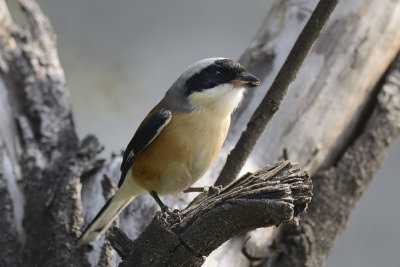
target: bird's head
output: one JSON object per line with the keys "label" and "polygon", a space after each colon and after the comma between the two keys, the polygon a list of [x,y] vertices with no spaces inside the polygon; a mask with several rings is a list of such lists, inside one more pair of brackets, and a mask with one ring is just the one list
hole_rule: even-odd
{"label": "bird's head", "polygon": [[187,68],[186,70],[170,88],[167,93],[167,97],[179,108],[179,104],[187,109],[192,109],[208,110],[212,112],[230,114],[238,106],[242,99],[245,88],[255,87],[259,85],[260,81],[254,76],[247,72],[245,68],[238,63],[226,58],[208,58],[196,62]]}

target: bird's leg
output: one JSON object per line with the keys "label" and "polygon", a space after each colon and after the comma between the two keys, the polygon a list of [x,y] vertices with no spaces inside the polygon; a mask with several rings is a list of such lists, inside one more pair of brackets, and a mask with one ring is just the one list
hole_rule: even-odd
{"label": "bird's leg", "polygon": [[216,195],[219,195],[220,191],[221,191],[222,187],[221,185],[217,186],[213,186],[195,187],[190,187],[183,191],[184,193],[199,192],[209,192]]}
{"label": "bird's leg", "polygon": [[179,210],[175,210],[173,211],[166,205],[162,202],[158,195],[155,191],[149,191],[150,194],[154,199],[157,203],[161,209],[162,213],[170,216],[177,219],[180,219],[180,214]]}
{"label": "bird's leg", "polygon": [[148,193],[150,193],[150,194],[157,203],[161,209],[162,212],[167,212],[165,211],[170,210],[170,208],[161,201],[161,200],[155,191],[152,191]]}

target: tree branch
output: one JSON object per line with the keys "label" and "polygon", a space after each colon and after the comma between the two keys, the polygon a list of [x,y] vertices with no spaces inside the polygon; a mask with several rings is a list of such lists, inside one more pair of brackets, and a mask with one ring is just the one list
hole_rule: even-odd
{"label": "tree branch", "polygon": [[367,124],[363,127],[351,146],[344,152],[335,165],[328,169],[319,171],[313,178],[314,192],[313,201],[310,203],[308,213],[301,216],[300,225],[284,225],[279,236],[275,242],[276,246],[271,248],[272,254],[268,256],[265,266],[306,266],[313,267],[322,266],[334,245],[335,240],[343,231],[351,213],[367,188],[387,155],[391,146],[400,134],[400,54],[399,54],[377,95],[375,106]]}
{"label": "tree branch", "polygon": [[248,173],[222,190],[219,194],[202,193],[185,209],[180,212],[180,221],[169,217],[165,219],[159,211],[152,221],[135,241],[129,240],[125,235],[115,228],[110,232],[109,239],[112,245],[120,255],[123,261],[120,266],[130,266],[134,265],[145,266],[200,266],[208,255],[231,237],[255,228],[274,226],[290,221],[306,208],[308,203],[311,199],[312,191],[311,180],[306,172],[300,169],[296,164],[285,161],[260,170],[253,174]]}
{"label": "tree branch", "polygon": [[[11,104],[19,132],[14,134],[22,149],[17,156],[22,167],[23,183],[26,201],[24,224],[27,240],[24,252],[25,257],[23,261],[25,265],[49,266],[62,265],[84,265],[88,263],[87,255],[82,256],[84,251],[75,248],[74,243],[82,224],[80,193],[81,182],[79,177],[91,176],[99,165],[106,165],[98,161],[95,156],[101,148],[95,137],[87,137],[80,143],[74,130],[62,70],[59,64],[55,43],[55,37],[49,23],[33,0],[23,0],[22,3],[30,24],[31,30],[22,29],[12,24],[10,16],[4,12],[5,2],[0,0],[0,21],[4,27],[0,27],[0,69],[1,79],[6,83]],[[188,228],[200,223],[209,229],[212,221],[206,217],[217,209],[226,213],[226,219],[241,219],[245,213],[258,219],[259,213],[253,215],[249,209],[239,208],[243,205],[250,207],[263,207],[262,212],[273,214],[276,210],[269,211],[270,204],[288,211],[296,213],[289,200],[282,201],[263,199],[262,203],[249,199],[228,199],[228,204],[215,207],[213,202],[207,203],[207,198],[189,205],[185,219]],[[180,246],[172,244],[172,247],[191,255],[189,259],[199,264],[204,261],[202,256],[208,253],[209,248],[200,242],[209,241],[212,246],[219,246],[213,241],[216,236],[206,236],[193,246],[196,250],[192,249],[191,238],[182,239],[181,235],[187,230],[171,231]],[[371,47],[380,46],[370,38],[366,48],[357,43],[352,69],[362,69],[366,60],[364,54],[372,53]],[[13,249],[15,259],[22,261],[22,254],[19,249],[20,245],[18,239],[12,239],[15,243],[8,243]],[[129,259],[135,256],[128,251],[131,247],[131,243],[120,241],[129,247],[120,246],[119,250],[123,258]],[[108,265],[110,261],[109,248],[105,245],[99,265]],[[361,71],[361,76],[370,78],[367,84],[371,84],[381,73],[374,68],[374,76]],[[134,215],[141,218],[143,213],[154,214],[152,209],[145,207],[137,210]],[[3,206],[7,209],[0,209],[0,213],[11,214],[10,206],[7,206],[7,192],[5,192]],[[146,256],[144,250],[152,251],[145,247],[142,251],[134,250],[145,259],[152,259],[153,255]],[[330,71],[316,74],[336,80],[342,76],[329,75]],[[325,80],[319,79],[314,86],[319,92]],[[332,47],[339,47],[333,44],[325,53],[337,55]],[[171,224],[167,222],[165,234],[170,236]],[[5,188],[2,180],[0,168],[0,190]],[[325,43],[330,43],[330,37],[338,32],[333,32],[327,37]],[[310,154],[310,158],[315,157],[302,147],[303,154]],[[349,24],[337,22],[342,27],[347,28]],[[355,31],[347,31],[346,35],[355,35]],[[296,156],[300,161],[309,156]],[[353,189],[358,181],[350,181]],[[323,208],[329,207],[327,203],[321,201]],[[223,240],[232,233],[223,233]],[[354,28],[361,27],[361,23],[353,24]],[[206,212],[202,213],[203,207],[201,203],[205,203]],[[371,28],[366,34],[377,32]],[[386,65],[388,60],[382,60],[381,65]],[[309,105],[313,102],[306,101],[302,105]],[[366,94],[367,90],[357,93],[361,95]],[[385,9],[395,9],[389,4]],[[281,149],[273,149],[272,155]],[[117,171],[118,167],[114,166],[109,168]],[[390,33],[390,26],[384,30]],[[222,228],[218,235],[227,229]],[[389,25],[398,25],[392,21]],[[354,76],[360,77],[359,71]],[[237,211],[237,216],[230,216]],[[238,207],[238,211],[230,210]],[[222,239],[217,235],[218,242]],[[370,8],[376,10],[376,5]],[[156,235],[155,240],[161,240]],[[201,237],[202,232],[196,234]],[[191,246],[186,248],[188,242]]]}
{"label": "tree branch", "polygon": [[302,65],[314,44],[321,33],[331,14],[339,1],[337,0],[320,0],[313,13],[295,43],[290,53],[264,98],[253,114],[247,125],[246,129],[242,134],[234,149],[230,153],[222,170],[215,184],[225,186],[235,179],[244,165],[247,159],[260,137],[264,131],[266,126],[278,109],[289,88],[290,84],[294,81]]}

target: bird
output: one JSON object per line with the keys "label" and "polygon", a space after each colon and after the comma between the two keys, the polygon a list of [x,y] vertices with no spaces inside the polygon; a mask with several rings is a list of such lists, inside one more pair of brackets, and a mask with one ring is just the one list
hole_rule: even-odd
{"label": "bird", "polygon": [[112,222],[135,197],[149,192],[164,213],[169,208],[160,200],[159,195],[175,194],[188,188],[202,176],[211,166],[224,143],[230,125],[231,115],[241,102],[246,88],[257,87],[260,83],[258,78],[250,73],[239,63],[227,58],[218,57],[199,60],[188,67],[171,86],[162,99],[148,114],[138,128],[125,150],[120,168],[121,174],[118,185],[119,189],[113,197],[109,199],[97,215],[77,240],[78,247],[87,244],[97,239],[108,229]]}

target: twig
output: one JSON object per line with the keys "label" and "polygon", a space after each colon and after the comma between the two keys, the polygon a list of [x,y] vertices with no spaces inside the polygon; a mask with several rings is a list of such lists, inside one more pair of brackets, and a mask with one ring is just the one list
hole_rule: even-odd
{"label": "twig", "polygon": [[253,114],[247,125],[247,129],[242,134],[234,149],[230,153],[224,166],[215,184],[225,186],[235,179],[245,163],[245,162],[262,134],[266,126],[278,109],[287,92],[290,85],[297,75],[305,59],[322,31],[330,16],[337,4],[339,0],[321,0],[317,6],[295,43],[285,62],[264,98]]}

